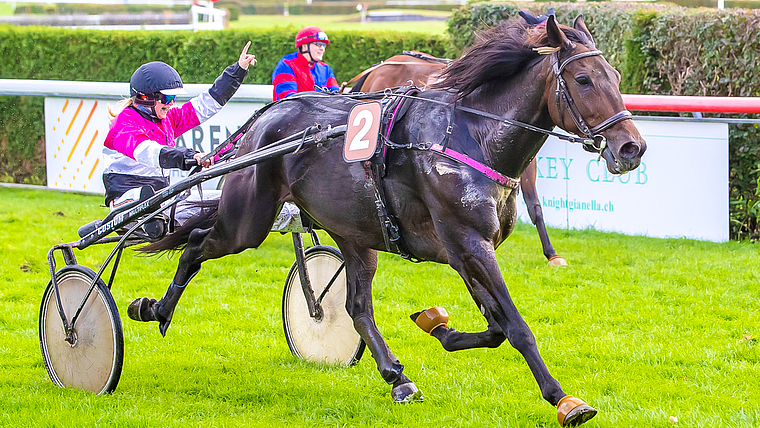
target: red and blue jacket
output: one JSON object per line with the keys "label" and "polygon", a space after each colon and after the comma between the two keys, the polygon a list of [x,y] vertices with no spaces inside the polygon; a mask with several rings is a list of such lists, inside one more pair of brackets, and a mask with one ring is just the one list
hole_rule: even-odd
{"label": "red and blue jacket", "polygon": [[312,91],[316,89],[325,87],[331,91],[336,91],[339,89],[337,81],[331,67],[323,62],[319,61],[310,65],[308,60],[299,52],[294,52],[285,56],[278,62],[272,75],[273,93],[273,101],[285,98],[297,92]]}

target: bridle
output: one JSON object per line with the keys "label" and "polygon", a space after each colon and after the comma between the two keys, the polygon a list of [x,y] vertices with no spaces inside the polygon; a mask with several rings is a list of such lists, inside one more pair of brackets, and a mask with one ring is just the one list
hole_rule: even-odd
{"label": "bridle", "polygon": [[567,65],[573,61],[592,56],[602,56],[602,51],[598,50],[593,50],[574,55],[566,59],[560,64],[558,51],[552,53],[552,61],[555,78],[557,83],[555,91],[556,106],[558,113],[562,113],[561,104],[563,100],[566,104],[571,117],[577,128],[583,135],[589,139],[583,142],[584,149],[591,152],[601,153],[606,146],[606,138],[600,133],[624,120],[632,119],[632,114],[627,110],[623,110],[613,115],[592,128],[587,125],[573,99],[567,87],[566,82],[562,76],[562,73]]}

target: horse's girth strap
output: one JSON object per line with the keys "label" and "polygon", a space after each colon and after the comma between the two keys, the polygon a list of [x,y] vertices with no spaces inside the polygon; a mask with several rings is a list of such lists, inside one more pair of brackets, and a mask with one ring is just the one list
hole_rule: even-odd
{"label": "horse's girth strap", "polygon": [[520,182],[519,177],[518,179],[512,178],[500,173],[470,157],[447,147],[445,148],[439,144],[433,144],[430,149],[451,159],[469,166],[485,175],[490,179],[508,188],[515,189],[519,186]]}

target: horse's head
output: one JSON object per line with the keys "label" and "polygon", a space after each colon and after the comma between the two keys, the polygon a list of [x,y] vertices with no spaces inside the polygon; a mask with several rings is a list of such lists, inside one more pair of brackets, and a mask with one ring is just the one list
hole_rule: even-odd
{"label": "horse's head", "polygon": [[552,120],[559,127],[570,132],[596,141],[593,145],[589,144],[585,146],[588,151],[600,151],[611,173],[621,174],[634,169],[639,166],[642,156],[646,149],[646,143],[630,119],[630,113],[626,110],[619,88],[620,74],[609,64],[595,47],[593,39],[580,14],[574,22],[573,29],[563,27],[569,31],[575,30],[573,40],[567,36],[551,15],[545,25],[549,47],[554,48],[550,58],[553,70],[548,76],[545,97]]}

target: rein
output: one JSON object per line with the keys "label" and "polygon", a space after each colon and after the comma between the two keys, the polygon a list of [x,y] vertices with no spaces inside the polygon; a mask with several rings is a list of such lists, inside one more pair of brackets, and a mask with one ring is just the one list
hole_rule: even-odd
{"label": "rein", "polygon": [[[553,136],[559,139],[573,143],[579,143],[585,145],[594,145],[595,140],[572,135],[559,133],[543,129],[530,124],[508,118],[480,110],[457,105],[455,109],[468,113],[488,118],[497,121],[502,122],[535,132],[544,134],[548,136]],[[451,106],[451,103],[411,95],[399,94],[391,94],[387,88],[385,94],[387,96],[400,97],[419,100],[445,106]],[[352,97],[348,93],[341,96],[347,96]]]}

